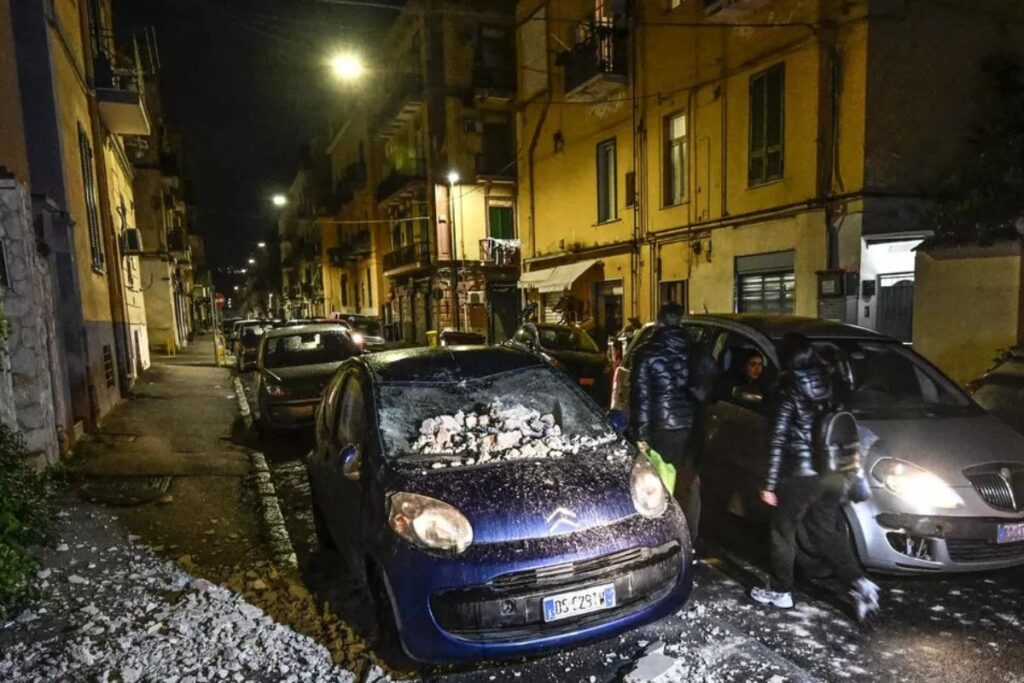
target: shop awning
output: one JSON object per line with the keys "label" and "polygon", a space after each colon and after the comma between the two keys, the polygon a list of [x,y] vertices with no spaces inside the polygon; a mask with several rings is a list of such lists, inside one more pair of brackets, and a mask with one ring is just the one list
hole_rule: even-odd
{"label": "shop awning", "polygon": [[569,289],[576,280],[592,267],[600,263],[598,259],[590,259],[568,264],[522,273],[518,285],[522,289],[535,289],[542,293],[559,292]]}

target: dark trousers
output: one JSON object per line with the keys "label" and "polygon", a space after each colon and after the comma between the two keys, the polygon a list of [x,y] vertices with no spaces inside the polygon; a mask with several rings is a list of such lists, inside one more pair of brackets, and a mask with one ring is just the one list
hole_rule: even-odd
{"label": "dark trousers", "polygon": [[700,517],[700,484],[697,458],[691,443],[691,431],[687,429],[680,430],[659,430],[652,433],[648,442],[649,446],[659,453],[665,461],[673,465],[677,473],[674,495],[684,513],[691,540],[696,541]]}
{"label": "dark trousers", "polygon": [[841,488],[819,476],[789,477],[782,480],[777,489],[778,505],[773,512],[771,526],[771,589],[780,592],[792,591],[795,564],[799,563],[808,575],[819,579],[827,576],[835,589],[845,589],[864,575],[853,553],[842,525],[841,502]]}

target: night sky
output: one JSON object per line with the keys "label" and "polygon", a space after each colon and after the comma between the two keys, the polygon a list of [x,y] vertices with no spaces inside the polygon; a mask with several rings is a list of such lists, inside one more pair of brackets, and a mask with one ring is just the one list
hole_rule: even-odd
{"label": "night sky", "polygon": [[[352,4],[333,4],[320,0],[114,0],[114,20],[121,38],[145,26],[155,26],[160,51],[162,87],[166,120],[183,138],[188,176],[191,230],[204,237],[211,269],[241,265],[255,243],[274,231],[275,219],[269,196],[288,187],[298,167],[302,148],[316,132],[324,131],[342,96],[324,64],[331,52],[352,46],[365,50],[396,15],[396,11]],[[403,0],[376,0],[368,5],[403,5]],[[219,289],[231,285],[214,274]]]}

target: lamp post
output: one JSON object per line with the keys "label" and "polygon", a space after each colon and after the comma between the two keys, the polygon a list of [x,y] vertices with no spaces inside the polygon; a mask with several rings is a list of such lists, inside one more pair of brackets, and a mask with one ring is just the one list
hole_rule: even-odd
{"label": "lamp post", "polygon": [[451,292],[453,320],[456,331],[461,331],[461,326],[459,306],[457,261],[456,257],[455,220],[454,193],[460,175],[452,169],[446,176],[449,183],[449,231],[451,266]]}

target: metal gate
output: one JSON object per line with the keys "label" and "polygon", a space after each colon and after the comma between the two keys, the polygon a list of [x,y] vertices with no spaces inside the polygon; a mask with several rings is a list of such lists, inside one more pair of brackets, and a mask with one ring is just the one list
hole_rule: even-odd
{"label": "metal gate", "polygon": [[914,287],[913,274],[902,276],[886,276],[880,279],[877,305],[878,309],[877,331],[902,341],[911,341],[912,333],[912,314]]}

